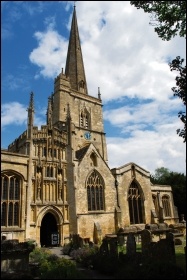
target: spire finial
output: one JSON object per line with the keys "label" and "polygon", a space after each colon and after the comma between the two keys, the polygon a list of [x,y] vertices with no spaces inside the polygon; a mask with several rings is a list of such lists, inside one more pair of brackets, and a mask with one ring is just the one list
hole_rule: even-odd
{"label": "spire finial", "polygon": [[98,97],[101,101],[101,98],[100,87],[98,87]]}
{"label": "spire finial", "polygon": [[75,3],[78,1],[74,1],[74,7],[75,9],[76,5]]}

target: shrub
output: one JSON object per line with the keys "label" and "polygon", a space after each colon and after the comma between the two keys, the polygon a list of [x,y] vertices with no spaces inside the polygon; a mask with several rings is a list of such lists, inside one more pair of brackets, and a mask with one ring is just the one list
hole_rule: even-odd
{"label": "shrub", "polygon": [[43,261],[39,270],[40,272],[40,278],[43,279],[82,279],[83,277],[83,276],[79,270],[78,272],[78,270],[75,263],[70,260],[68,260],[63,258],[59,258],[55,261],[50,261],[46,259],[44,262]]}
{"label": "shrub", "polygon": [[92,267],[93,265],[94,256],[96,255],[98,251],[98,247],[97,246],[91,247],[85,246],[82,248],[80,248],[76,250],[72,250],[70,253],[70,255],[75,261],[79,263],[85,267]]}
{"label": "shrub", "polygon": [[35,248],[29,255],[29,259],[31,263],[38,263],[40,264],[51,255],[51,254],[50,250],[49,250],[42,248]]}

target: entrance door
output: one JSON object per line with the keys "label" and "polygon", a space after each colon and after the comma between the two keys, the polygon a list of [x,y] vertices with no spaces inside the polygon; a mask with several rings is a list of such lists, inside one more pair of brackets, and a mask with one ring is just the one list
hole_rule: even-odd
{"label": "entrance door", "polygon": [[55,218],[53,214],[49,213],[47,213],[43,218],[41,223],[40,234],[40,239],[41,247],[50,247],[52,246],[52,242],[51,237],[53,233],[57,233],[58,232],[57,223]]}

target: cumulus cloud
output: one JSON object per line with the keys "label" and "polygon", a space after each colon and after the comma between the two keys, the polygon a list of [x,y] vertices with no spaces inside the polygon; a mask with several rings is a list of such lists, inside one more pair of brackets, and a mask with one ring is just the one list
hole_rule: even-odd
{"label": "cumulus cloud", "polygon": [[31,53],[29,57],[31,62],[35,64],[40,67],[40,75],[35,76],[38,78],[41,75],[48,78],[54,78],[58,73],[59,75],[59,71],[63,66],[62,61],[64,61],[66,56],[65,50],[67,49],[67,40],[63,39],[58,33],[58,32],[53,30],[53,24],[50,24],[49,27],[46,32],[36,32],[34,35],[37,40],[39,45],[38,48],[34,49]]}
{"label": "cumulus cloud", "polygon": [[[11,102],[9,103],[2,104],[1,109],[1,125],[2,129],[4,129],[8,126],[15,126],[25,125],[26,128],[28,112],[27,111],[28,106],[26,106],[23,104],[16,102]],[[46,108],[39,108],[41,109],[37,111],[34,120],[34,125],[39,126],[39,127],[44,124],[45,124],[45,120]]]}
{"label": "cumulus cloud", "polygon": [[27,109],[24,105],[17,102],[10,102],[12,103],[2,104],[1,119],[1,124],[2,128],[3,128],[8,125],[21,125],[25,123],[26,123],[27,115],[26,109]]}

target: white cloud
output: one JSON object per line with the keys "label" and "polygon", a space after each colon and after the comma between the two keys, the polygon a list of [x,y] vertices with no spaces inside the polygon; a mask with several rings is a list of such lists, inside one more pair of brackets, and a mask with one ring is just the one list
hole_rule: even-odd
{"label": "white cloud", "polygon": [[[27,122],[28,113],[27,110],[28,106],[26,106],[20,103],[16,102],[12,102],[8,103],[2,104],[1,111],[1,126],[3,130],[6,127],[11,125],[12,126],[17,125],[15,126],[21,125],[25,125],[26,128]],[[46,108],[44,108],[40,106],[40,108],[36,111],[34,119],[34,125],[38,126],[39,127],[45,124],[45,122]]]}
{"label": "white cloud", "polygon": [[25,123],[26,123],[27,116],[26,107],[23,105],[17,102],[13,102],[11,103],[7,103],[2,105],[1,120],[1,124],[2,128],[3,128],[8,125],[21,125]]}
{"label": "white cloud", "polygon": [[133,137],[127,138],[118,138],[107,137],[108,156],[109,164],[110,168],[118,167],[130,162],[133,162],[139,165],[153,174],[156,168],[164,167],[169,169],[169,170],[181,173],[185,173],[186,168],[186,164],[184,155],[185,151],[184,144],[175,132],[170,130],[169,133],[159,133],[151,131],[137,131]]}
{"label": "white cloud", "polygon": [[54,26],[53,23],[49,25],[49,29],[45,32],[44,33],[40,32],[36,32],[34,35],[37,40],[39,44],[39,47],[33,50],[30,55],[29,57],[31,62],[39,66],[41,70],[40,71],[40,75],[43,75],[44,77],[53,78],[58,74],[59,74],[59,70],[64,67],[63,66],[62,61],[64,61],[66,56],[66,54],[65,50],[67,50],[67,41],[64,40],[56,31],[52,30],[53,26]]}

